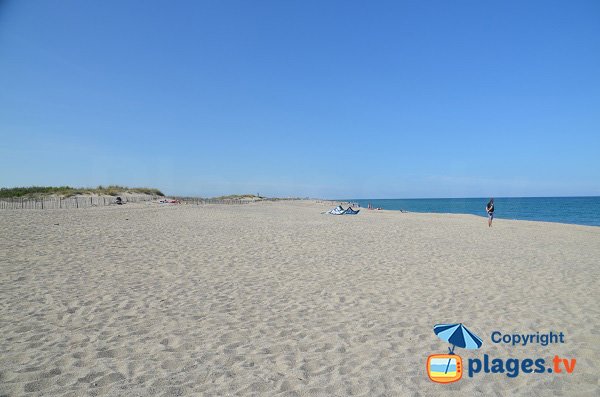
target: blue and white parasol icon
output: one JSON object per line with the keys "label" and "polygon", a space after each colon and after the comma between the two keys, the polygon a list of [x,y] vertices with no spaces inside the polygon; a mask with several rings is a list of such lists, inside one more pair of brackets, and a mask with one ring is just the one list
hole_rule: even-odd
{"label": "blue and white parasol icon", "polygon": [[436,324],[433,329],[435,333],[439,338],[452,344],[452,348],[449,347],[449,353],[454,355],[454,349],[456,346],[467,349],[477,349],[481,347],[483,340],[466,328],[462,323],[458,324]]}
{"label": "blue and white parasol icon", "polygon": [[[439,338],[452,344],[452,348],[449,347],[449,354],[454,354],[454,350],[456,346],[468,349],[477,349],[481,347],[483,341],[479,337],[470,331],[461,323],[459,324],[438,324],[433,327],[434,332]],[[447,373],[451,360],[449,358],[445,373]]]}

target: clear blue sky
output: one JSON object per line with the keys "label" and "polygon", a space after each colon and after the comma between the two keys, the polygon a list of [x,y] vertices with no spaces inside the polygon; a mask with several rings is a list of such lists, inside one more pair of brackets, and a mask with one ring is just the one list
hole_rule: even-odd
{"label": "clear blue sky", "polygon": [[338,1],[0,1],[0,186],[126,184],[158,187],[171,194],[206,196],[245,192],[276,196],[351,197],[379,198],[570,195],[600,195],[600,1],[392,1],[386,2]]}

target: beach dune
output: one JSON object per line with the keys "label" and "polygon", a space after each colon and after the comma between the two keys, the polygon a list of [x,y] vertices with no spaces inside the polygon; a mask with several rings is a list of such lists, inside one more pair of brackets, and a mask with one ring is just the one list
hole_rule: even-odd
{"label": "beach dune", "polygon": [[[147,203],[113,207],[61,210],[13,210],[0,212],[0,395],[25,396],[274,395],[282,396],[527,395],[598,395],[600,367],[600,267],[600,228],[581,226],[496,219],[490,229],[485,218],[468,215],[425,214],[362,210],[357,216],[325,216],[326,204],[309,201],[285,201],[232,205],[189,205],[163,206]],[[448,345],[432,333],[435,323],[461,323],[483,339],[481,350],[455,350],[465,360],[487,356],[501,358],[577,358],[573,373],[520,374],[514,378],[498,373],[478,373],[447,385],[433,383],[426,374],[427,356],[447,352]],[[494,330],[505,334],[563,332],[565,343],[520,346],[490,341]]]}

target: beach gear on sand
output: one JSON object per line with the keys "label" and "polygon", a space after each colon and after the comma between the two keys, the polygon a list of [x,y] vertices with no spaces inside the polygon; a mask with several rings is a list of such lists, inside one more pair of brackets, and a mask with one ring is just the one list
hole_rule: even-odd
{"label": "beach gear on sand", "polygon": [[340,205],[329,211],[325,212],[326,214],[339,215],[352,215],[359,214],[357,213],[361,210],[354,210],[350,207],[346,209],[345,209]]}
{"label": "beach gear on sand", "polygon": [[345,211],[341,205],[338,206],[334,208],[329,211],[325,212],[328,214],[337,215],[342,215]]}
{"label": "beach gear on sand", "polygon": [[158,203],[163,204],[181,204],[181,200],[169,199],[161,199],[163,200],[159,200]]}

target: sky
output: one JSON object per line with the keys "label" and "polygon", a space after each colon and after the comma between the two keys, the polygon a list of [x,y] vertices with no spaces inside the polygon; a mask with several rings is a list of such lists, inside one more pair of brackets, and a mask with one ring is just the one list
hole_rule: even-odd
{"label": "sky", "polygon": [[0,1],[0,186],[60,185],[91,186],[114,184],[156,187],[171,195],[211,196],[240,193],[325,198],[384,198],[600,195],[600,1],[263,1]]}

